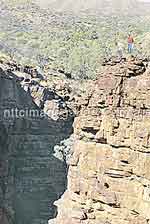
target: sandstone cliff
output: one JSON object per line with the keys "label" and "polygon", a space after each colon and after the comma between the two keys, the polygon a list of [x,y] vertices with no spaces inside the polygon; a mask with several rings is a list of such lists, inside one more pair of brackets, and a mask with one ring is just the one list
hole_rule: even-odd
{"label": "sandstone cliff", "polygon": [[[103,62],[104,70],[96,81],[87,81],[83,83],[76,81],[58,79],[51,81],[47,80],[31,68],[19,68],[16,64],[0,62],[0,110],[1,114],[0,127],[0,224],[45,224],[50,217],[49,223],[70,224],[117,224],[150,224],[150,176],[149,169],[150,161],[149,157],[150,149],[150,90],[149,77],[150,73],[147,61],[132,58],[128,61],[121,61],[112,60]],[[25,117],[21,119],[13,116],[4,118],[4,110],[14,108],[32,110],[38,110],[44,112],[44,117]]]}
{"label": "sandstone cliff", "polygon": [[131,58],[129,61],[120,63],[110,62],[105,71],[100,77],[98,81],[94,82],[92,90],[87,89],[87,94],[82,98],[79,115],[75,118],[74,125],[74,132],[75,140],[73,148],[74,153],[69,163],[68,185],[67,190],[61,199],[55,203],[59,208],[57,218],[53,223],[62,224],[117,224],[146,224],[150,223],[150,172],[149,170],[150,164],[150,73],[145,62]]}

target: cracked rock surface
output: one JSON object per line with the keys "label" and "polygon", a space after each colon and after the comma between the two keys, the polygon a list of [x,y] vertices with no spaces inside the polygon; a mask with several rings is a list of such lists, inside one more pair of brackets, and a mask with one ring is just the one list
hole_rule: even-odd
{"label": "cracked rock surface", "polygon": [[120,63],[110,64],[96,82],[93,82],[93,88],[89,97],[87,92],[87,99],[83,98],[81,101],[81,110],[74,122],[74,131],[75,139],[73,147],[73,154],[69,162],[68,186],[66,191],[60,200],[54,203],[58,206],[58,216],[54,221],[58,224],[117,224],[150,224],[150,214],[150,122],[150,73],[145,64],[142,60],[133,59]]}

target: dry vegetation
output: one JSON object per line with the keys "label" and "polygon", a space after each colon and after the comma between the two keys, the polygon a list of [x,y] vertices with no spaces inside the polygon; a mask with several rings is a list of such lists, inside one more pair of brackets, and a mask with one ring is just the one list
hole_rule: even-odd
{"label": "dry vegetation", "polygon": [[[31,2],[28,0],[8,0],[6,1],[1,1],[0,26],[0,51],[9,55],[22,64],[31,64],[40,66],[42,70],[45,65],[50,72],[51,73],[60,71],[66,74],[71,74],[72,78],[84,79],[89,78],[95,78],[100,69],[104,57],[111,57],[112,55],[116,55],[116,50],[115,41],[119,41],[123,43],[124,47],[124,53],[126,56],[127,40],[127,36],[129,32],[132,32],[135,38],[135,47],[134,54],[144,55],[145,54],[149,54],[150,45],[149,30],[150,17],[146,15],[137,16],[136,14],[130,15],[125,15],[113,14],[108,16],[99,14],[83,13],[77,15],[70,13],[59,12],[55,13],[49,9],[44,9]],[[129,11],[129,3],[127,0],[124,6],[125,11]],[[110,9],[107,4],[103,9],[107,9],[110,13]]]}

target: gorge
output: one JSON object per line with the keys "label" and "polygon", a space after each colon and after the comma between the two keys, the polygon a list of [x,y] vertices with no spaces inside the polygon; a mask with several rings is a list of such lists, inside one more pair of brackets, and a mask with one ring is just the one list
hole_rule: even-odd
{"label": "gorge", "polygon": [[[125,224],[150,224],[150,175],[149,171],[150,159],[149,155],[150,149],[150,87],[149,77],[150,73],[148,60],[131,57],[121,61],[112,59],[103,63],[103,70],[95,81],[91,80],[86,82],[84,89],[80,94],[74,91],[73,81],[79,90],[81,85],[75,81],[65,80],[57,80],[55,85],[41,78],[13,70],[11,66],[5,66],[5,63],[1,64],[0,77],[0,105],[1,109],[0,134],[0,152],[1,156],[0,165],[0,224],[45,224],[49,218],[49,224]],[[11,108],[40,110],[44,111],[44,118],[32,117],[15,118],[5,117],[3,112]],[[71,149],[66,150],[62,143],[71,136],[73,137]]]}
{"label": "gorge", "polygon": [[[73,118],[70,111],[64,118],[60,115],[57,121],[45,116],[43,118],[37,117],[4,117],[4,111],[18,108],[18,110],[24,109],[33,111],[40,110],[29,93],[24,91],[14,74],[1,69],[0,72],[0,105],[1,109],[0,134],[0,210],[0,224],[28,224],[26,223],[38,224],[47,223],[48,218],[54,218],[57,212],[53,202],[59,198],[63,193],[67,182],[66,177],[67,173],[65,161],[61,161],[54,156],[54,146],[60,143],[64,139],[68,138],[72,132],[72,126]],[[49,98],[59,100],[58,96],[48,90],[42,94],[44,88],[40,87],[39,92],[44,98],[47,103]]]}

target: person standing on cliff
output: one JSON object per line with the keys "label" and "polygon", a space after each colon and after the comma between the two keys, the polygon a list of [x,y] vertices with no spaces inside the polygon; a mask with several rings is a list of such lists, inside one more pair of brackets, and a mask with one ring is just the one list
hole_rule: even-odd
{"label": "person standing on cliff", "polygon": [[124,51],[124,47],[122,43],[120,42],[116,42],[117,52],[117,56],[120,61],[122,60]]}
{"label": "person standing on cliff", "polygon": [[133,50],[134,44],[134,40],[132,36],[130,35],[132,34],[129,34],[128,39],[128,53],[130,53],[131,54]]}

